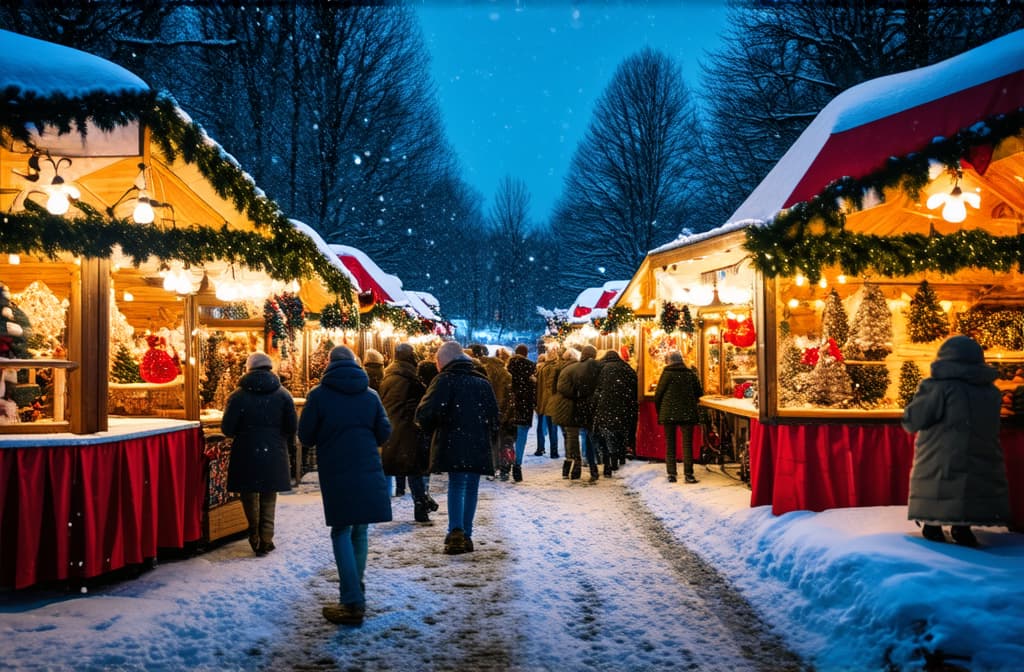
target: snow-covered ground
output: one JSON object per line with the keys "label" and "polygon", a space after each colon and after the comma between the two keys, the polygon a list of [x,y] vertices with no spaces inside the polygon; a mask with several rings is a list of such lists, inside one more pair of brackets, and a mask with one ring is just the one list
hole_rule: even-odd
{"label": "snow-covered ground", "polygon": [[1024,656],[1024,535],[980,529],[980,550],[923,541],[902,506],[771,515],[767,508],[749,508],[749,490],[731,479],[698,467],[699,485],[667,484],[661,463],[633,462],[595,485],[562,481],[559,460],[528,456],[524,483],[483,482],[473,554],[449,557],[439,553],[445,530],[444,476],[433,476],[431,490],[442,505],[431,526],[413,524],[410,498],[394,499],[395,521],[371,527],[367,619],[361,628],[335,627],[322,619],[319,608],[337,597],[337,583],[314,474],[294,493],[279,497],[277,551],[256,559],[244,540],[230,542],[191,559],[163,563],[133,580],[97,585],[84,594],[69,595],[36,590],[0,593],[0,669],[26,670],[333,669],[420,670],[667,670],[814,669],[818,670],[921,669],[927,652],[941,651],[948,661],[972,670],[1016,670]]}

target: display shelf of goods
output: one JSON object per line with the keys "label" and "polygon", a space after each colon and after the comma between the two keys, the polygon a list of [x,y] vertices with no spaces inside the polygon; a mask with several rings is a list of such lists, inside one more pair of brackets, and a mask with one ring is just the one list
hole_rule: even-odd
{"label": "display shelf of goods", "polygon": [[161,384],[149,383],[132,383],[126,384],[112,383],[108,384],[108,412],[113,415],[174,417],[183,413],[184,401],[184,387],[180,378],[170,382]]}

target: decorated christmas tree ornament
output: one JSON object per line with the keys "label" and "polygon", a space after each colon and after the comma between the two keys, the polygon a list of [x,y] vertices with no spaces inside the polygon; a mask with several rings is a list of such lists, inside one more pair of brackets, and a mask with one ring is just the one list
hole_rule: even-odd
{"label": "decorated christmas tree ornament", "polygon": [[841,299],[833,287],[826,298],[822,316],[822,338],[832,340],[838,343],[845,343],[849,333],[848,318]]}
{"label": "decorated christmas tree ornament", "polygon": [[666,333],[670,333],[676,330],[680,326],[681,312],[677,305],[670,301],[663,301],[660,322],[660,326]]}
{"label": "decorated christmas tree ornament", "polygon": [[146,383],[161,384],[173,381],[178,375],[178,368],[170,354],[166,350],[166,340],[155,335],[150,335],[146,337],[148,349],[143,356],[139,369],[142,378]]}
{"label": "decorated christmas tree ornament", "polygon": [[[863,288],[863,298],[855,313],[844,348],[850,359],[861,359],[871,361],[882,361],[892,350],[892,316],[881,290],[876,284],[866,283]],[[858,354],[852,354],[855,349]]]}
{"label": "decorated christmas tree ornament", "polygon": [[140,365],[127,346],[123,343],[118,345],[114,359],[112,360],[110,373],[112,381],[119,384],[140,383],[144,382],[140,372]]}

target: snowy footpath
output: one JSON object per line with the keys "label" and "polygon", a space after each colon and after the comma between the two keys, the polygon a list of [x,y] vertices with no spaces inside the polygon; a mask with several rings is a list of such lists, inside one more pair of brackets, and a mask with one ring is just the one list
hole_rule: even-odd
{"label": "snowy footpath", "polygon": [[1024,658],[1024,536],[996,530],[979,530],[980,550],[923,541],[901,506],[771,515],[765,507],[749,508],[749,489],[726,477],[698,466],[699,485],[667,484],[661,463],[630,462],[612,478],[590,484],[560,479],[561,461],[529,456],[523,484],[483,481],[472,554],[447,557],[440,552],[446,528],[444,476],[433,476],[430,489],[441,505],[431,525],[414,524],[410,498],[393,499],[395,521],[371,527],[367,582],[368,618],[360,628],[337,627],[321,619],[320,606],[337,599],[338,585],[314,473],[295,492],[279,497],[277,550],[262,559],[254,557],[245,540],[232,541],[190,559],[162,563],[135,579],[98,585],[74,595],[36,590],[0,593],[0,670],[559,670],[916,670],[942,662],[950,669],[1011,670]]}

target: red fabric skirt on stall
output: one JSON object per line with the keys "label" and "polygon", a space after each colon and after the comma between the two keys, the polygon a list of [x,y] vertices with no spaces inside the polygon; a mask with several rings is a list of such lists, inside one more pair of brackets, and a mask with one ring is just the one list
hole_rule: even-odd
{"label": "red fabric skirt on stall", "polygon": [[92,577],[155,557],[159,548],[178,548],[201,537],[203,508],[206,494],[202,431],[197,425],[180,430],[155,433],[108,442],[0,448],[0,585],[21,588],[45,581]]}

